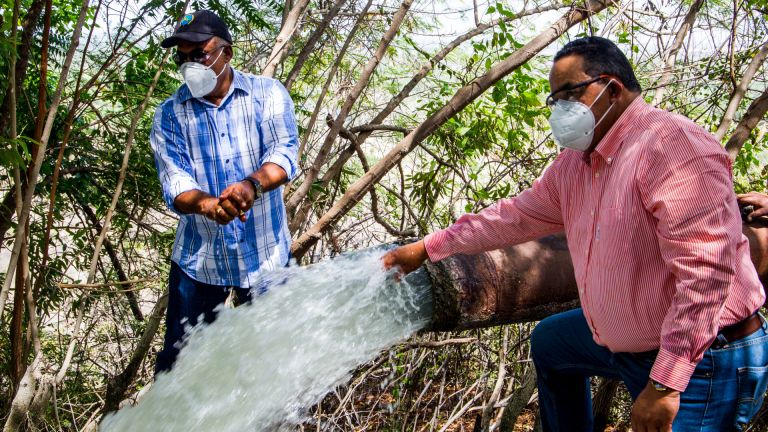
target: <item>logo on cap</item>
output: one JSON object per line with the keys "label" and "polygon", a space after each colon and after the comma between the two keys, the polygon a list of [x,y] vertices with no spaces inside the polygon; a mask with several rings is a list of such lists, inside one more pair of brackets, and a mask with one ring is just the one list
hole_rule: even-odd
{"label": "logo on cap", "polygon": [[194,16],[193,14],[186,14],[183,18],[180,23],[181,26],[188,25],[193,21],[195,17]]}

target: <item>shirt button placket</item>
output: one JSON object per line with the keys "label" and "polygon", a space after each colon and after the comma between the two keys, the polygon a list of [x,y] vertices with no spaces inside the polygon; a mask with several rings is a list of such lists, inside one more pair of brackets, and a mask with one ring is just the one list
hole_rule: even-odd
{"label": "shirt button placket", "polygon": [[225,171],[228,185],[234,182],[234,170],[232,169],[231,158],[233,156],[230,139],[229,141],[226,131],[227,125],[225,115],[225,111],[221,109],[217,109],[217,128],[220,133],[220,142],[223,153],[228,156],[225,160]]}

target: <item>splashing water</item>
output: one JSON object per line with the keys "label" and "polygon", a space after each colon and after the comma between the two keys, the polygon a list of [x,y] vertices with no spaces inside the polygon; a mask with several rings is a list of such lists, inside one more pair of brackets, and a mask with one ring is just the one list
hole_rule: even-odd
{"label": "splashing water", "polygon": [[379,249],[359,252],[306,267],[290,267],[269,275],[272,288],[249,304],[233,309],[222,309],[214,324],[198,326],[192,330],[171,372],[158,376],[154,385],[137,406],[126,408],[106,418],[101,426],[101,431],[257,431],[282,429],[306,420],[306,409],[320,401],[325,394],[348,379],[353,368],[372,359],[382,350],[404,339],[427,324],[431,316],[431,296],[428,278],[425,273],[415,272],[400,283],[382,269],[379,259],[383,252]]}

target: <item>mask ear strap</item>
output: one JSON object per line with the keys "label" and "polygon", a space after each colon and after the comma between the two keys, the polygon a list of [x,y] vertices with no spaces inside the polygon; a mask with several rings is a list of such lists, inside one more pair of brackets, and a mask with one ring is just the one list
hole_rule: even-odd
{"label": "mask ear strap", "polygon": [[[600,124],[615,105],[615,101],[614,103],[611,103],[609,107],[601,117],[595,124],[595,128],[596,127]],[[595,100],[595,102],[600,98],[605,91],[609,89],[609,86],[615,81],[612,77],[606,86],[601,92]],[[593,104],[591,105],[594,105],[594,101]]]}
{"label": "mask ear strap", "polygon": [[221,56],[224,50],[224,46],[221,46],[219,50],[219,54],[214,61],[215,62],[212,62],[210,66],[207,66],[207,68],[212,69],[213,66],[217,63]]}
{"label": "mask ear strap", "polygon": [[612,77],[606,85],[601,91],[591,104],[589,105],[590,109],[596,102],[609,88],[611,84],[611,83],[615,81]]}

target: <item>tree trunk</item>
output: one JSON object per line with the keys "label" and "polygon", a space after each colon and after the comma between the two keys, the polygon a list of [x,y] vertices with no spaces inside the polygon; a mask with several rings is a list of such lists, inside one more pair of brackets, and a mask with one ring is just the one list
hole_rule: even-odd
{"label": "tree trunk", "polygon": [[[11,348],[10,377],[13,396],[22,377],[23,371],[23,352],[22,331],[23,309],[23,294],[25,289],[27,249],[25,244],[28,233],[28,224],[20,224],[16,230],[24,232],[21,256],[19,260],[16,278],[16,287],[14,295],[13,308],[9,337]],[[16,64],[15,55],[12,55],[9,64],[8,91],[7,98],[9,102],[10,140],[15,140],[17,136],[16,99],[17,92],[15,68]],[[20,189],[22,191],[20,168],[14,166],[14,187],[16,191],[16,204],[17,218],[20,214],[21,203],[18,198]],[[17,33],[17,28],[16,24],[18,20],[20,7],[20,0],[14,0],[12,11],[12,21],[11,40],[15,41]],[[4,301],[0,303],[0,308],[4,308]]]}
{"label": "tree trunk", "polygon": [[620,381],[607,378],[602,378],[593,399],[594,426],[593,430],[596,432],[603,432],[608,425],[610,418],[610,410],[613,404],[617,391],[619,387]]}
{"label": "tree trunk", "polygon": [[317,223],[299,237],[292,245],[292,255],[299,259],[316,243],[323,233],[334,225],[359,202],[365,194],[422,141],[453,116],[476,99],[486,90],[510,73],[518,68],[576,24],[584,20],[590,14],[598,13],[613,2],[613,0],[605,2],[591,0],[585,9],[574,9],[562,17],[546,30],[504,60],[492,67],[488,73],[478,78],[459,90],[448,103],[424,121],[418,127],[402,140],[369,171],[360,179],[349,187],[347,191]]}
{"label": "tree trunk", "polygon": [[536,390],[537,384],[536,372],[534,366],[530,365],[523,376],[521,386],[508,401],[506,406],[503,411],[499,426],[499,432],[513,432],[518,418]]}
{"label": "tree trunk", "polygon": [[[23,86],[27,71],[31,49],[34,44],[32,42],[44,4],[44,0],[33,0],[27,9],[27,14],[23,24],[22,35],[19,43],[18,58],[14,70],[16,76],[14,90],[16,95],[20,94]],[[6,91],[0,110],[0,134],[4,133],[9,124],[11,112],[11,91]]]}
{"label": "tree trunk", "polygon": [[15,188],[11,188],[5,195],[0,203],[0,243],[4,240],[6,234],[12,223],[16,199]]}
{"label": "tree trunk", "polygon": [[43,393],[47,393],[52,381],[50,375],[46,374],[46,367],[42,351],[40,351],[27,369],[20,383],[19,388],[12,402],[11,409],[4,426],[3,432],[15,432],[21,430],[25,420],[28,418],[29,407],[33,404],[36,394]]}
{"label": "tree trunk", "polygon": [[[24,244],[16,273],[16,278],[14,292],[13,310],[10,328],[10,340],[11,356],[10,373],[12,390],[11,395],[14,395],[26,369],[23,337],[24,301],[26,290],[28,274],[28,250],[26,244]],[[29,229],[27,224],[26,231],[28,236]]]}

